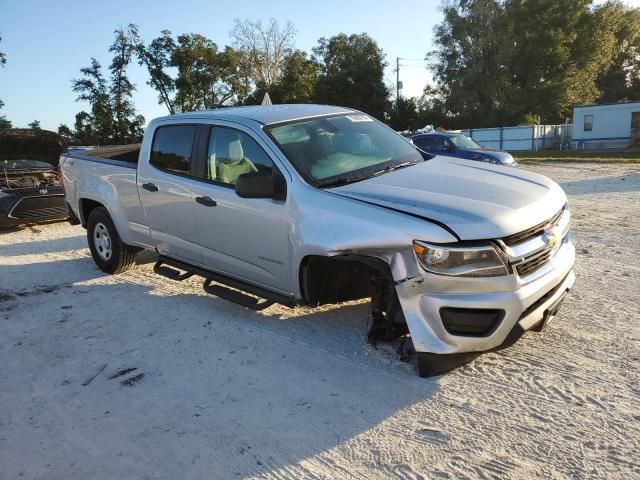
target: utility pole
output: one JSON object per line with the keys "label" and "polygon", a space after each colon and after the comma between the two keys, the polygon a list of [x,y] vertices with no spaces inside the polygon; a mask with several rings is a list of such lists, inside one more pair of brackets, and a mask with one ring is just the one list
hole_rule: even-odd
{"label": "utility pole", "polygon": [[396,60],[396,108],[398,116],[399,114],[399,108],[400,88],[399,72],[400,66],[400,57],[397,57]]}

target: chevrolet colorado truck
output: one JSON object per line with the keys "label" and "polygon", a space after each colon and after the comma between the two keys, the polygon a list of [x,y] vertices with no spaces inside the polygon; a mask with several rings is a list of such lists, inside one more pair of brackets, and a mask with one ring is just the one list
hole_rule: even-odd
{"label": "chevrolet colorado truck", "polygon": [[440,374],[486,351],[511,345],[527,330],[539,330],[551,320],[574,282],[574,248],[570,239],[570,214],[565,193],[556,183],[539,174],[461,159],[428,155],[380,122],[357,110],[317,105],[282,105],[230,108],[173,115],[151,121],[141,144],[107,150],[63,155],[60,161],[63,183],[73,221],[84,225],[93,260],[103,271],[114,274],[132,267],[137,250],[145,249],[157,252],[156,272],[178,281],[195,274],[204,277],[204,290],[258,310],[275,302],[287,305],[318,305],[371,297],[369,341],[391,340],[410,335],[421,377]]}

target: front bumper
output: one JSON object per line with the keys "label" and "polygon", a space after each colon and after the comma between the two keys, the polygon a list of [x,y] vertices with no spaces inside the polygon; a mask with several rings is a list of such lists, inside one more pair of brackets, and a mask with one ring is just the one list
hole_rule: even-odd
{"label": "front bumper", "polygon": [[[536,327],[543,319],[546,311],[571,289],[575,280],[572,269],[575,259],[575,249],[570,241],[566,241],[542,270],[529,277],[520,278],[515,274],[503,277],[479,278],[455,278],[425,273],[421,277],[410,279],[395,286],[416,351],[443,354],[450,354],[488,351],[503,345],[513,331],[525,331]],[[459,335],[450,333],[442,322],[441,313],[442,308],[480,310],[503,310],[504,314],[498,325],[484,336]]]}

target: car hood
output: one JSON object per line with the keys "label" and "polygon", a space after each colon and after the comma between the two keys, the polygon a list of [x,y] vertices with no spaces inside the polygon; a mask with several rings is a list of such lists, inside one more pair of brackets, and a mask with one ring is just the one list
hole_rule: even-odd
{"label": "car hood", "polygon": [[541,175],[516,169],[507,169],[498,165],[486,164],[449,157],[438,156],[426,162],[331,190],[335,194],[418,216],[446,225],[462,240],[498,239],[523,231],[550,218],[561,209],[566,202],[566,194],[555,182]]}
{"label": "car hood", "polygon": [[[10,164],[15,161],[19,161],[20,165],[14,168],[23,168],[29,164],[24,161],[30,161],[45,162],[56,168],[60,155],[67,150],[68,146],[66,140],[61,136],[56,133],[49,131],[37,129],[11,129],[9,130],[0,131],[0,160],[6,168],[12,168]],[[43,168],[35,165],[31,168]]]}

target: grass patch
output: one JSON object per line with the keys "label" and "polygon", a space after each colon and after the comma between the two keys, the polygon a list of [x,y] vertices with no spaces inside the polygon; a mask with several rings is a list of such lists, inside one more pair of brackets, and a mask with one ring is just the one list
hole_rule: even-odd
{"label": "grass patch", "polygon": [[596,150],[577,150],[579,149],[559,150],[525,151],[511,152],[515,160],[519,162],[538,161],[558,161],[581,162],[610,163],[632,163],[636,162],[640,163],[640,148],[628,148],[626,149]]}

